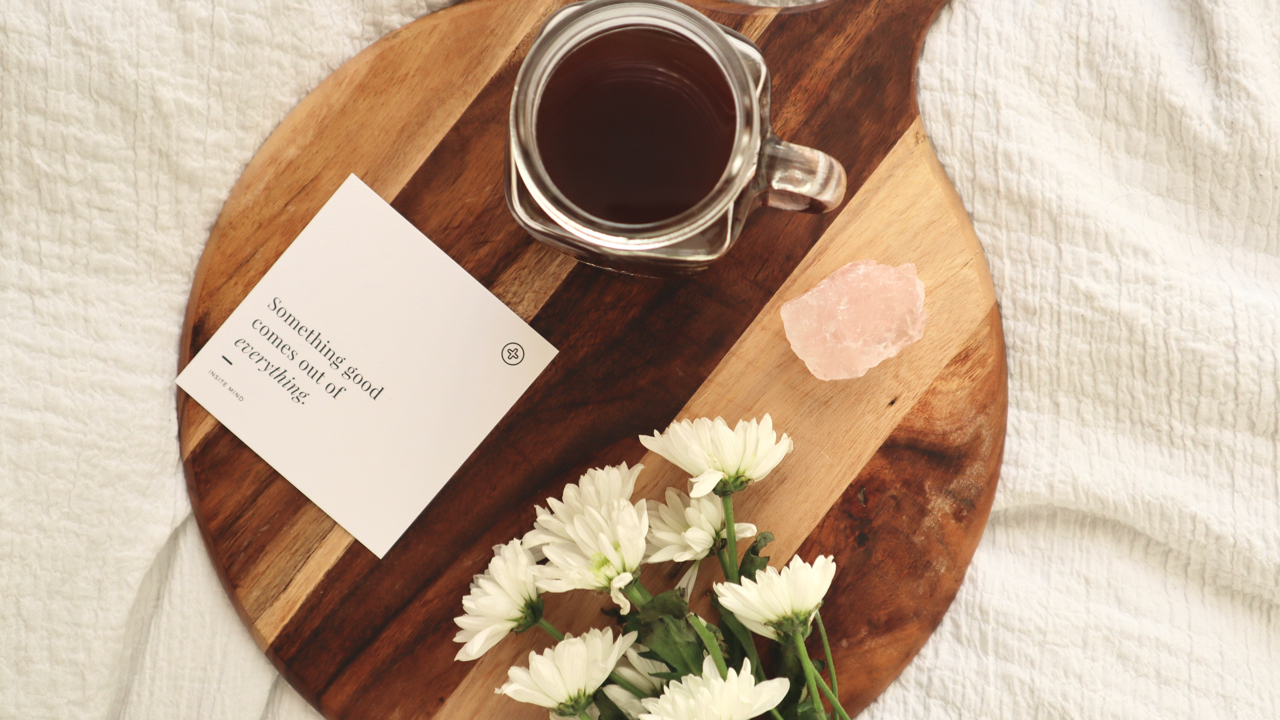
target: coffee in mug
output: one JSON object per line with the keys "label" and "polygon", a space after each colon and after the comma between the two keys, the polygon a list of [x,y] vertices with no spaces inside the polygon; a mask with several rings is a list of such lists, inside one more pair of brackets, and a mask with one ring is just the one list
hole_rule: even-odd
{"label": "coffee in mug", "polygon": [[829,211],[844,199],[844,168],[824,153],[780,141],[769,128],[769,75],[758,49],[744,37],[671,0],[594,0],[565,7],[548,20],[525,60],[518,77],[511,109],[506,200],[518,222],[538,239],[592,264],[642,274],[686,272],[703,268],[728,251],[751,210],[761,203],[792,210]]}

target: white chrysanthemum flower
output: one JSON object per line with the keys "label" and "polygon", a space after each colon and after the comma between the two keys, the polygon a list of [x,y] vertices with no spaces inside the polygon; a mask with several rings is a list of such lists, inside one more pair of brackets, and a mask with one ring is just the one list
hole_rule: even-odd
{"label": "white chrysanthemum flower", "polygon": [[626,500],[616,500],[602,508],[589,507],[562,527],[567,538],[541,545],[549,564],[533,568],[539,589],[549,592],[564,592],[576,589],[606,591],[625,613],[630,612],[631,603],[622,590],[638,577],[646,546],[648,519],[643,500],[635,506]]}
{"label": "white chrysanthemum flower", "polygon": [[535,624],[542,613],[533,570],[535,564],[532,556],[517,540],[494,547],[494,555],[485,572],[474,577],[469,593],[462,602],[465,615],[455,618],[455,623],[462,629],[453,639],[465,644],[456,655],[456,660],[470,661],[479,658],[513,630],[521,631]]}
{"label": "white chrysanthemum flower", "polygon": [[626,652],[624,661],[619,663],[614,672],[624,680],[643,693],[643,697],[637,697],[627,690],[615,684],[605,685],[603,691],[630,720],[637,720],[644,710],[641,700],[645,697],[659,696],[667,681],[654,677],[655,674],[669,672],[670,668],[664,663],[644,658],[639,654],[648,650],[644,645],[634,644]]}
{"label": "white chrysanthemum flower", "polygon": [[762,479],[794,448],[791,439],[785,433],[779,440],[773,429],[770,415],[766,414],[762,420],[740,421],[732,431],[721,417],[713,421],[705,418],[675,422],[663,433],[640,437],[642,444],[675,464],[691,475],[693,485],[690,493],[691,497],[702,497],[712,492],[720,481],[726,479],[745,485]]}
{"label": "white chrysanthemum flower", "polygon": [[[716,540],[724,534],[725,526],[723,506],[718,498],[708,497],[692,498],[675,488],[667,488],[666,493],[666,504],[651,505],[649,511],[648,562],[654,563],[670,561],[683,562],[697,560],[707,556]],[[755,525],[748,523],[735,523],[735,532],[738,539],[755,536],[757,529]]]}
{"label": "white chrysanthemum flower", "polygon": [[644,465],[637,465],[629,469],[625,462],[617,466],[590,469],[580,477],[578,483],[566,485],[562,500],[551,498],[547,501],[549,509],[537,505],[535,527],[523,537],[525,547],[531,550],[537,559],[542,559],[541,546],[554,542],[572,540],[566,528],[575,518],[584,514],[589,507],[601,511],[619,500],[630,501],[636,479]]}
{"label": "white chrysanthemum flower", "polygon": [[509,669],[509,681],[495,691],[519,701],[547,708],[555,715],[570,717],[576,716],[592,704],[592,694],[604,683],[625,651],[631,646],[637,636],[634,632],[624,635],[615,642],[611,629],[593,629],[578,637],[567,636],[555,646],[546,650],[540,655],[535,652],[530,652],[528,668],[516,666]]}
{"label": "white chrysanthemum flower", "polygon": [[755,579],[742,579],[741,584],[719,583],[713,587],[721,605],[732,612],[748,629],[760,635],[777,640],[777,630],[788,632],[807,627],[830,587],[836,571],[836,566],[832,556],[819,556],[811,566],[796,555],[781,572],[771,566],[756,574]]}
{"label": "white chrysanthemum flower", "polygon": [[785,677],[768,680],[757,685],[751,671],[750,661],[745,659],[741,672],[729,668],[726,677],[722,679],[712,659],[708,656],[704,661],[702,676],[689,675],[679,681],[670,683],[661,697],[642,700],[647,712],[639,716],[639,720],[750,720],[776,707],[784,698],[789,688],[789,682]]}

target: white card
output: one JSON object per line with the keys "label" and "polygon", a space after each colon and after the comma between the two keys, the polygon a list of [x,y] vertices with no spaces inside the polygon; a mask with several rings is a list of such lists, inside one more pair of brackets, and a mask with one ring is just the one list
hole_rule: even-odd
{"label": "white card", "polygon": [[555,356],[554,348],[354,175],[349,177],[177,378],[177,384],[247,445],[380,559],[392,546]]}

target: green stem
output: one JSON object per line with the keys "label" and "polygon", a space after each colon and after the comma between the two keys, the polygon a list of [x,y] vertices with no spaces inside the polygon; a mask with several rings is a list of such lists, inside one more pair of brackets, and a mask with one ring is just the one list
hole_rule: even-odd
{"label": "green stem", "polygon": [[811,701],[814,708],[820,717],[827,717],[817,687],[817,673],[812,663],[800,633],[796,632],[791,635],[804,671]]}
{"label": "green stem", "polygon": [[827,664],[827,668],[831,681],[831,687],[834,693],[838,696],[839,694],[838,683],[835,666],[826,631],[819,611],[815,610],[814,614],[824,649]]}
{"label": "green stem", "polygon": [[537,625],[558,641],[562,641],[565,637],[564,634],[548,622],[545,618],[540,618]]}
{"label": "green stem", "polygon": [[823,693],[827,696],[840,720],[852,720],[843,708],[839,702],[838,697],[834,692],[825,682],[820,676],[817,676],[817,682]]}
{"label": "green stem", "polygon": [[739,573],[737,561],[737,544],[736,531],[734,519],[732,495],[722,496],[727,544],[726,549],[728,557],[728,562],[726,568],[726,577],[730,582],[739,583]]}
{"label": "green stem", "polygon": [[585,709],[578,714],[578,718],[581,720],[591,720],[590,716]]}
{"label": "green stem", "polygon": [[726,580],[731,577],[731,571],[732,563],[729,558],[726,546],[722,547],[716,552],[716,556],[719,562]]}
{"label": "green stem", "polygon": [[649,693],[644,692],[628,681],[615,671],[610,674],[609,678],[612,682],[628,692],[637,698],[642,698],[649,697]]}
{"label": "green stem", "polygon": [[768,712],[777,720],[784,720],[781,714],[775,709],[772,709]]}
{"label": "green stem", "polygon": [[688,617],[690,623],[699,636],[716,666],[722,679],[727,677],[727,667],[718,643],[702,621],[696,614],[690,613]]}
{"label": "green stem", "polygon": [[638,579],[623,588],[623,593],[638,609],[643,607],[653,599],[652,596]]}

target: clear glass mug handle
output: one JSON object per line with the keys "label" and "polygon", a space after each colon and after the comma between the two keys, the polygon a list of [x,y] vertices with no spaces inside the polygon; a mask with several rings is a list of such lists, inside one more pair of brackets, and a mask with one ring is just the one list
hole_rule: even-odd
{"label": "clear glass mug handle", "polygon": [[785,210],[815,213],[830,212],[840,205],[846,192],[846,175],[842,165],[829,155],[814,149],[785,142],[771,134],[762,144],[761,155],[765,187],[761,196],[765,205]]}

